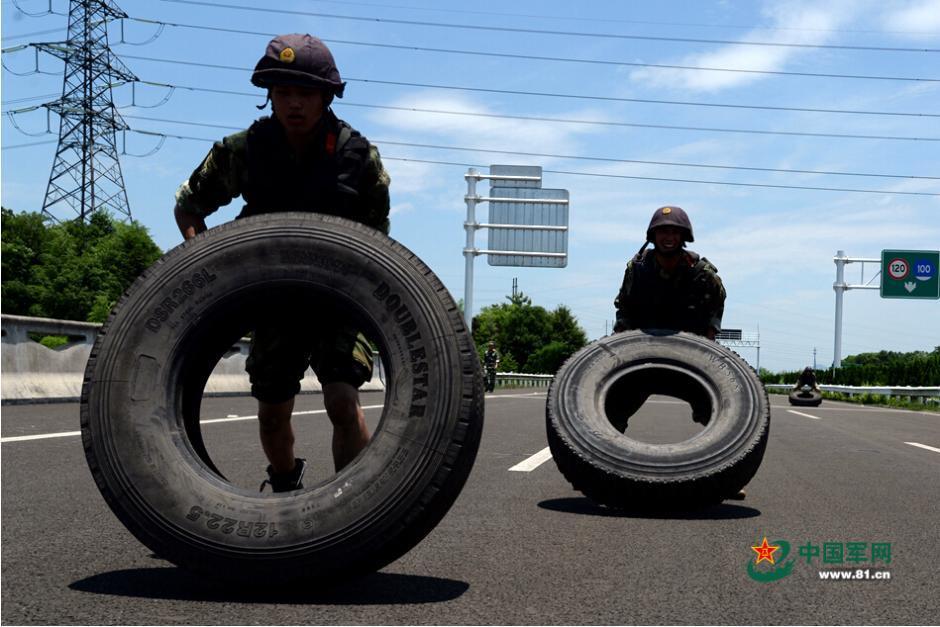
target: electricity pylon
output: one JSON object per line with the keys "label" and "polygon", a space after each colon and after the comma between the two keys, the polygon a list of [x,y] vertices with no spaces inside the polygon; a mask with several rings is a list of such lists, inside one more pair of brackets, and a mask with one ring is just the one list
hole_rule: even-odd
{"label": "electricity pylon", "polygon": [[[112,97],[112,88],[123,83],[137,81],[137,77],[112,53],[108,45],[107,25],[110,21],[128,16],[109,0],[70,0],[68,38],[65,42],[33,44],[39,48],[65,61],[64,83],[61,99],[42,105],[61,116],[58,145],[41,213],[59,222],[74,219],[84,221],[95,211],[104,210],[119,218],[132,220],[116,146],[116,131],[128,129],[127,125],[115,109]],[[72,210],[65,218],[62,214],[63,204]]]}

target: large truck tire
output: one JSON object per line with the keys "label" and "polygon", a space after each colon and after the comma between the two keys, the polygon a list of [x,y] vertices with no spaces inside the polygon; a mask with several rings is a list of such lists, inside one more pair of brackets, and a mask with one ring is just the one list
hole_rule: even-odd
{"label": "large truck tire", "polygon": [[791,390],[788,396],[789,404],[795,406],[819,406],[822,401],[822,395],[820,391],[816,390],[809,390],[805,391],[801,390]]}
{"label": "large truck tire", "polygon": [[[99,333],[86,368],[81,404],[81,432],[88,465],[105,500],[123,524],[157,555],[216,580],[266,586],[300,580],[330,582],[374,571],[403,555],[431,531],[453,504],[468,477],[479,445],[483,420],[483,380],[480,364],[460,311],[441,282],[412,252],[374,229],[341,218],[305,213],[276,213],[219,225],[170,251],[143,274],[122,297]],[[203,444],[198,413],[204,384],[218,359],[252,327],[252,320],[265,310],[286,303],[286,297],[340,306],[377,347],[386,371],[383,415],[366,449],[337,475],[299,491],[271,494],[236,487],[222,476]]]}
{"label": "large truck tire", "polygon": [[[753,369],[732,351],[708,339],[690,333],[655,330],[633,330],[598,339],[573,355],[557,373],[547,395],[546,422],[549,445],[558,469],[575,488],[597,503],[619,509],[667,508],[678,509],[699,507],[733,497],[755,474],[763,458],[769,431],[770,410],[766,391]],[[670,395],[688,401],[696,414],[707,423],[703,430],[686,441],[668,444],[650,444],[630,438],[623,430],[628,418],[650,394]]]}

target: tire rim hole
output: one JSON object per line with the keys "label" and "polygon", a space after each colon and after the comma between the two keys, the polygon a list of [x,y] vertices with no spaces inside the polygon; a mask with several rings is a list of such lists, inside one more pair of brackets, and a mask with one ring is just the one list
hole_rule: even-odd
{"label": "tire rim hole", "polygon": [[649,367],[627,371],[609,385],[604,401],[604,413],[611,426],[625,437],[639,442],[662,445],[683,442],[699,436],[711,421],[714,412],[712,396],[700,380],[689,373],[672,367]]}
{"label": "tire rim hole", "polygon": [[[262,480],[268,478],[265,469],[268,464],[260,442],[256,400],[245,391],[239,397],[236,410],[221,412],[217,409],[203,409],[203,399],[227,395],[214,391],[214,384],[218,380],[224,389],[224,377],[248,379],[245,369],[253,328],[269,312],[294,311],[297,315],[285,319],[288,327],[314,319],[325,311],[341,310],[346,320],[351,320],[369,341],[374,353],[374,372],[384,384],[388,377],[381,338],[374,325],[359,306],[339,294],[303,285],[270,283],[264,286],[250,286],[207,313],[186,335],[180,349],[185,356],[181,361],[177,397],[182,421],[181,432],[193,463],[205,466],[233,488],[256,493]],[[303,480],[304,489],[309,490],[330,482],[336,477],[331,447],[332,425],[323,408],[322,393],[302,391],[295,398],[292,421],[295,436],[294,455],[307,460],[307,468]],[[366,423],[373,440],[381,429],[381,409],[365,410]],[[367,393],[360,391],[360,405],[385,405],[385,392]],[[308,365],[301,386],[317,379]],[[231,416],[251,418],[213,422]],[[237,445],[230,444],[236,431]],[[264,494],[271,496],[270,487],[266,486]],[[300,337],[299,333],[288,333],[291,338]],[[221,405],[216,398],[212,404],[214,408]],[[369,449],[367,447],[352,465]]]}

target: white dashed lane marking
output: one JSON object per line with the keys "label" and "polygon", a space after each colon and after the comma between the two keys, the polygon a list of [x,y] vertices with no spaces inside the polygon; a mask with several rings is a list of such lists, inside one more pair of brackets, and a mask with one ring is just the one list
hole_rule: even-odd
{"label": "white dashed lane marking", "polygon": [[821,418],[819,417],[808,414],[793,410],[786,410],[790,413],[809,418],[817,420],[821,420]]}
{"label": "white dashed lane marking", "polygon": [[508,469],[509,471],[526,472],[530,472],[545,462],[552,458],[550,449],[547,447],[537,453]]}
{"label": "white dashed lane marking", "polygon": [[935,452],[940,454],[940,448],[937,448],[922,444],[915,442],[904,442],[906,444],[917,447]]}

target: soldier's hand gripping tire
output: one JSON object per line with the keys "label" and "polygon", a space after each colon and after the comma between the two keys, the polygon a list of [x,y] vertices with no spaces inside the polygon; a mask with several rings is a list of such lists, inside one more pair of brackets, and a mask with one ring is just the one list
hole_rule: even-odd
{"label": "soldier's hand gripping tire", "polygon": [[[434,274],[411,252],[378,231],[344,219],[313,214],[279,213],[249,218],[219,226],[173,249],[143,274],[119,302],[98,335],[87,366],[81,404],[82,439],[91,472],[108,505],[131,532],[159,556],[211,578],[265,586],[300,580],[330,582],[378,569],[408,551],[438,523],[458,496],[477,453],[483,421],[483,377],[475,349],[457,306]],[[387,373],[383,415],[367,448],[337,475],[298,492],[266,494],[232,485],[217,470],[204,445],[199,426],[199,405],[207,378],[220,357],[251,327],[251,318],[283,293],[302,293],[313,301],[340,303],[377,347]]]}
{"label": "soldier's hand gripping tire", "polygon": [[[548,392],[546,408],[547,435],[553,458],[562,473],[576,489],[596,502],[616,509],[680,509],[700,507],[733,497],[754,476],[762,460],[768,436],[770,415],[767,393],[753,369],[734,352],[704,337],[683,332],[636,330],[603,337],[574,354],[557,373]],[[632,413],[650,393],[675,396],[688,400],[707,427],[690,439],[672,444],[651,444],[635,440],[622,433],[628,412]]]}

